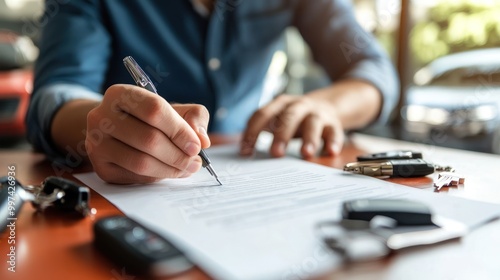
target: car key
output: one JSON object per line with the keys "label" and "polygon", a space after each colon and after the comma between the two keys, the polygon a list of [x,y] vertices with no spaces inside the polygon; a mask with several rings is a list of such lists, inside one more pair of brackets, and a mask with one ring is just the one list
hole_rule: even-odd
{"label": "car key", "polygon": [[365,261],[372,260],[387,256],[390,252],[410,247],[434,244],[464,236],[467,232],[467,227],[461,223],[432,214],[430,208],[421,202],[403,199],[357,199],[344,202],[342,206],[342,215],[343,219],[335,221],[325,221],[317,224],[317,232],[327,246],[342,255],[346,261]]}
{"label": "car key", "polygon": [[[58,177],[51,176],[46,178],[40,186],[24,186],[16,180],[11,180],[7,177],[0,178],[0,182],[2,186],[2,208],[4,199],[11,201],[18,201],[19,205],[15,206],[17,212],[25,201],[30,201],[37,211],[43,212],[46,208],[51,208],[65,212],[76,213],[83,217],[95,212],[95,209],[89,209],[90,193],[89,188],[77,184],[70,180]],[[3,194],[3,188],[7,188],[7,193]],[[8,202],[4,207],[9,207]]]}
{"label": "car key", "polygon": [[366,161],[349,163],[344,166],[344,170],[352,173],[378,177],[416,177],[425,176],[433,173],[436,171],[453,171],[453,168],[446,166],[441,166],[433,164],[422,159],[402,159],[398,160],[376,161]]}
{"label": "car key", "polygon": [[409,159],[422,158],[422,153],[420,152],[411,151],[407,150],[394,150],[396,151],[392,151],[377,153],[367,154],[361,155],[357,157],[357,161],[367,161],[382,160],[403,159]]}
{"label": "car key", "polygon": [[158,277],[169,276],[183,272],[193,267],[193,263],[177,248],[173,244],[163,237],[132,219],[125,216],[113,216],[99,219],[94,225],[94,243],[98,249],[119,265],[125,267],[126,270],[138,274]]}
{"label": "car key", "polygon": [[370,221],[376,216],[384,216],[395,220],[398,226],[405,225],[433,225],[431,212],[428,206],[420,202],[401,199],[357,199],[355,200],[345,201],[342,206],[342,215],[344,219]]}
{"label": "car key", "polygon": [[90,192],[89,188],[80,185],[70,180],[59,177],[52,176],[46,178],[42,183],[40,188],[35,193],[35,199],[32,203],[38,210],[42,211],[48,207],[52,207],[56,209],[68,212],[74,212],[79,213],[82,217],[85,216],[96,210],[89,208]]}
{"label": "car key", "polygon": [[435,179],[434,185],[436,189],[436,191],[440,191],[442,187],[447,186],[454,186],[465,183],[465,177],[456,173],[452,172],[443,172],[438,174],[438,177],[436,181]]}

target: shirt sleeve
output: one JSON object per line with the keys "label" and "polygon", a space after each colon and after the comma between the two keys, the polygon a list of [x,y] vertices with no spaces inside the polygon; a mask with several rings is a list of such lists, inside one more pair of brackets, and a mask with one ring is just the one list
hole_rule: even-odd
{"label": "shirt sleeve", "polygon": [[310,0],[299,0],[294,23],[305,40],[311,48],[315,60],[322,65],[333,82],[343,79],[352,78],[364,80],[375,86],[381,92],[383,103],[379,116],[374,125],[387,123],[399,99],[399,83],[392,63],[375,39],[360,26],[354,16],[352,6],[349,0],[324,0],[314,1],[313,5]]}
{"label": "shirt sleeve", "polygon": [[52,84],[38,90],[36,95],[32,95],[30,108],[27,115],[28,141],[33,144],[36,150],[43,151],[50,160],[64,164],[68,164],[66,161],[66,155],[59,150],[52,142],[50,134],[50,129],[52,120],[55,113],[63,104],[71,100],[78,99],[101,100],[103,96],[101,94],[91,91],[87,88],[76,84]]}
{"label": "shirt sleeve", "polygon": [[53,117],[63,104],[74,99],[92,99],[97,100],[102,98],[101,92],[110,52],[110,40],[108,32],[102,23],[100,12],[99,1],[93,0],[77,0],[61,2],[46,1],[45,16],[40,19],[40,23],[43,27],[40,40],[40,54],[34,69],[34,88],[26,118],[27,132],[27,137],[36,150],[44,152],[53,160],[60,160],[65,158],[64,154],[58,151],[51,138],[50,128]]}

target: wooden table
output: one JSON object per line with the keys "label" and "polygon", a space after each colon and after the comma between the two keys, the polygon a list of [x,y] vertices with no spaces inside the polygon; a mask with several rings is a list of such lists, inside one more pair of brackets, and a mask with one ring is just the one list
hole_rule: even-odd
{"label": "wooden table", "polygon": [[[29,204],[24,205],[18,217],[14,231],[7,230],[0,235],[0,279],[103,279],[129,280],[138,278],[127,274],[119,267],[110,262],[93,247],[92,224],[98,218],[122,213],[93,190],[91,196],[91,206],[98,211],[94,216],[81,219],[54,213],[36,213],[34,208]],[[325,276],[325,278],[350,279],[500,279],[500,221],[495,221],[474,231],[462,239],[430,247],[406,250],[379,261],[364,264],[346,265]],[[427,159],[446,164],[452,164],[466,176],[466,185],[456,188],[444,189],[439,195],[451,195],[500,204],[500,179],[498,175],[500,164],[500,156],[469,152],[435,147],[431,145],[423,145],[355,134],[346,145],[341,155],[334,158],[324,157],[312,159],[311,161],[341,169],[347,162],[354,161],[357,155],[368,152],[377,152],[398,149],[409,149],[422,151]],[[45,177],[56,174],[74,180],[71,174],[90,170],[89,166],[68,170],[62,174],[43,155],[27,151],[4,151],[0,151],[1,175],[7,174],[9,166],[16,166],[15,176],[23,184],[39,184]],[[433,192],[432,176],[413,179],[391,179],[391,181]],[[8,271],[10,246],[7,242],[13,233],[15,241],[15,272]],[[180,275],[174,279],[209,279],[199,268]],[[237,141],[237,137],[212,136],[213,145]]]}

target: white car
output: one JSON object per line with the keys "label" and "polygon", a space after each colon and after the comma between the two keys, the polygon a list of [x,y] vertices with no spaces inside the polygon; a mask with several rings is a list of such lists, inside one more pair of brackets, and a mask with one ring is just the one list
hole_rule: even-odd
{"label": "white car", "polygon": [[[405,130],[416,137],[427,137],[434,131],[446,133],[450,136],[463,139],[473,137],[492,135],[499,129],[500,111],[500,48],[492,48],[469,51],[448,55],[437,59],[418,71],[414,77],[414,85],[408,89],[405,105],[402,110],[403,125]],[[492,148],[498,148],[498,144]]]}

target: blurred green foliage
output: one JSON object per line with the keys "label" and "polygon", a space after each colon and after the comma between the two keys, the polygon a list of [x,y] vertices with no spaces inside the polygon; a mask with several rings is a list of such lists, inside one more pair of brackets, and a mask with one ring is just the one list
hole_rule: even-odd
{"label": "blurred green foliage", "polygon": [[439,0],[437,4],[429,9],[426,15],[427,17],[424,21],[418,22],[411,31],[410,36],[410,44],[412,57],[417,68],[430,62],[438,57],[452,53],[473,49],[493,47],[500,47],[500,0]]}

